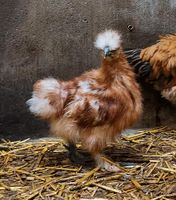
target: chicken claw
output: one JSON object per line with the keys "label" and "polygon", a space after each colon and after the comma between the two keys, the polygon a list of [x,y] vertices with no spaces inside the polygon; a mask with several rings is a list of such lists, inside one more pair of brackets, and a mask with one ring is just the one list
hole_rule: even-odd
{"label": "chicken claw", "polygon": [[107,162],[105,162],[103,163],[101,164],[103,165],[99,166],[110,172],[119,172],[122,170],[115,165],[113,165]]}
{"label": "chicken claw", "polygon": [[97,157],[96,155],[96,160],[98,164],[98,166],[110,172],[120,172],[122,171],[120,167],[117,167],[119,166],[106,158],[102,156],[98,155]]}

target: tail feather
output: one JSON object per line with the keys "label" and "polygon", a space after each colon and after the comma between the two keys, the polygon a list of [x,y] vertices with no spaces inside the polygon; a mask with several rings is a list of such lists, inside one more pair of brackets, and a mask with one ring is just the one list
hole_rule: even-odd
{"label": "tail feather", "polygon": [[33,91],[32,98],[30,99],[26,102],[29,107],[29,110],[35,115],[44,119],[48,119],[52,117],[57,115],[58,116],[62,113],[65,101],[66,101],[67,95],[68,95],[66,90],[64,90],[64,88],[61,82],[55,79],[51,78],[47,78],[47,79],[40,80],[35,83],[33,87]]}
{"label": "tail feather", "polygon": [[140,75],[138,76],[143,78],[149,76],[152,67],[151,66],[149,63],[150,62],[142,61],[142,59],[140,57],[141,49],[125,49],[124,52],[126,55],[126,57],[129,63],[134,69],[135,73],[138,73],[136,74]]}

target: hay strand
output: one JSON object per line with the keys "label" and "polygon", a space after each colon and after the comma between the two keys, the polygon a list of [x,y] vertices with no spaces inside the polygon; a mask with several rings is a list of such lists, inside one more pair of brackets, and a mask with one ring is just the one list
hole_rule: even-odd
{"label": "hay strand", "polygon": [[[23,199],[28,200],[37,199],[56,199],[67,200],[90,199],[107,199],[132,200],[130,199],[142,200],[175,199],[176,195],[176,130],[171,129],[164,127],[159,127],[148,130],[140,131],[132,135],[124,135],[121,142],[116,143],[109,146],[105,149],[105,154],[111,159],[106,161],[119,165],[123,169],[118,174],[104,171],[99,168],[92,165],[93,161],[87,162],[87,166],[80,166],[72,164],[67,157],[67,153],[63,145],[63,140],[52,138],[46,138],[38,140],[32,140],[28,139],[20,141],[10,141],[2,140],[0,144],[0,199]],[[79,149],[82,146],[78,145]]]}

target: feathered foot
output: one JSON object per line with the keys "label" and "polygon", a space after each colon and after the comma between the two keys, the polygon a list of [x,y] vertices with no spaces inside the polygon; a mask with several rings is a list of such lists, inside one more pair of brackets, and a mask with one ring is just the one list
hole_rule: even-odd
{"label": "feathered foot", "polygon": [[75,163],[76,164],[85,165],[87,160],[85,157],[78,152],[75,144],[69,143],[71,144],[65,145],[64,146],[68,151],[68,156],[71,162]]}
{"label": "feathered foot", "polygon": [[94,157],[99,167],[100,167],[108,171],[113,172],[120,172],[122,171],[120,167],[119,166],[108,159],[100,154],[99,154]]}

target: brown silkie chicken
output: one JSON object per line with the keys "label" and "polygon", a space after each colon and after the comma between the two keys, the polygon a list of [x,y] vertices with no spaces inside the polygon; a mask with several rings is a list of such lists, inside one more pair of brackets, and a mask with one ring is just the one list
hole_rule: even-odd
{"label": "brown silkie chicken", "polygon": [[27,103],[31,112],[43,119],[48,121],[51,128],[51,132],[57,136],[61,137],[69,144],[68,149],[71,151],[70,156],[71,160],[76,160],[75,145],[77,142],[81,142],[82,146],[91,154],[97,163],[97,165],[109,171],[119,171],[118,167],[106,161],[101,155],[103,148],[110,142],[115,141],[116,136],[122,131],[135,123],[139,118],[142,112],[142,100],[139,86],[135,79],[135,74],[128,63],[121,47],[120,48],[121,41],[120,36],[117,31],[108,30],[97,35],[95,46],[100,49],[103,57],[101,65],[99,69],[87,72],[80,76],[69,81],[62,81],[51,78],[40,80],[34,84],[32,98]]}
{"label": "brown silkie chicken", "polygon": [[139,77],[145,80],[145,82],[152,84],[155,89],[161,92],[161,95],[169,101],[174,104],[176,104],[176,35],[171,35],[161,36],[159,42],[149,47],[142,49],[143,50],[140,49],[124,50],[130,65],[132,65],[132,66]]}

